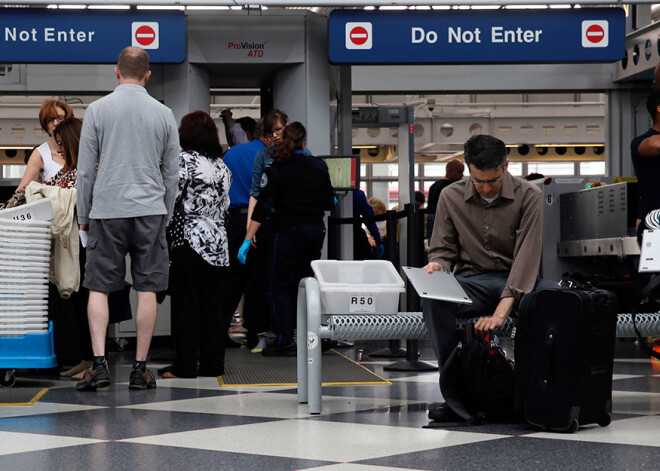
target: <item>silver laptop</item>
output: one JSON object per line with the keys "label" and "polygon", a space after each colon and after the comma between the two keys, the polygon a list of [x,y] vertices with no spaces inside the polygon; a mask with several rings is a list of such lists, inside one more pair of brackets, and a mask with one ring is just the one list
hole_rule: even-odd
{"label": "silver laptop", "polygon": [[641,246],[638,272],[660,272],[660,230],[644,230],[643,234],[643,238]]}
{"label": "silver laptop", "polygon": [[403,270],[420,297],[425,298],[467,304],[471,304],[472,301],[457,280],[453,273],[442,271],[435,271],[430,274],[424,269],[406,266],[403,266]]}

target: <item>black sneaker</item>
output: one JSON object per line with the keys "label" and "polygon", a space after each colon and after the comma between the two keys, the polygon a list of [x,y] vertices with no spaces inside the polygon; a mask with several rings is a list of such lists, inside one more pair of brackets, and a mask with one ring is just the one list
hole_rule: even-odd
{"label": "black sneaker", "polygon": [[297,357],[297,346],[293,341],[289,344],[284,346],[278,346],[275,344],[269,344],[266,348],[262,350],[261,354],[264,356],[279,357]]}
{"label": "black sneaker", "polygon": [[134,390],[142,390],[156,388],[156,381],[152,373],[148,369],[143,372],[143,371],[138,368],[134,368],[131,372],[129,382],[129,389]]}
{"label": "black sneaker", "polygon": [[105,360],[104,363],[94,368],[88,368],[84,373],[82,380],[76,384],[76,390],[81,391],[95,391],[100,388],[108,387],[111,383],[108,366]]}

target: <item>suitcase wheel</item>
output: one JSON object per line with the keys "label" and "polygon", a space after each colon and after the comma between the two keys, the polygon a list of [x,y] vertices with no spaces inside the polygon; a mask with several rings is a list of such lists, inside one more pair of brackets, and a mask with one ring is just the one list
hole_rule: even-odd
{"label": "suitcase wheel", "polygon": [[598,421],[598,425],[602,427],[608,426],[611,422],[612,418],[611,413],[608,412]]}
{"label": "suitcase wheel", "polygon": [[566,433],[573,433],[577,431],[579,427],[579,422],[577,418],[575,418],[570,426],[566,431]]}
{"label": "suitcase wheel", "polygon": [[14,386],[15,382],[15,370],[11,369],[6,370],[0,370],[0,389],[5,388],[10,388]]}

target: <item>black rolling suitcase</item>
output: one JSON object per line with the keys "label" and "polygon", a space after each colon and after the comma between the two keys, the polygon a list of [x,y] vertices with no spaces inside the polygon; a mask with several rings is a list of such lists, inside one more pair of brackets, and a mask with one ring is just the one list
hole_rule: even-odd
{"label": "black rolling suitcase", "polygon": [[515,333],[516,387],[516,413],[518,418],[545,429],[573,433],[581,425],[592,423],[607,426],[611,421],[612,376],[617,317],[617,301],[615,295],[607,291],[596,289],[551,289],[530,293],[523,298],[519,311],[519,319]]}

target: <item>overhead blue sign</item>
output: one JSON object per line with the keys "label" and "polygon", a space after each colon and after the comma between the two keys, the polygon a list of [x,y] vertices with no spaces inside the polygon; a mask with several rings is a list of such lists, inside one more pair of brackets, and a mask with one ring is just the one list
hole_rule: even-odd
{"label": "overhead blue sign", "polygon": [[354,10],[334,10],[329,16],[329,60],[336,64],[416,64],[469,63],[609,62],[621,59],[625,52],[625,19],[623,8],[582,8],[562,10],[435,11],[377,12]]}
{"label": "overhead blue sign", "polygon": [[179,63],[184,61],[186,56],[185,15],[180,11],[157,12],[145,11],[59,11],[32,8],[28,9],[0,9],[0,62],[19,63],[116,63],[120,51],[127,46],[138,46],[146,50],[152,63]]}

